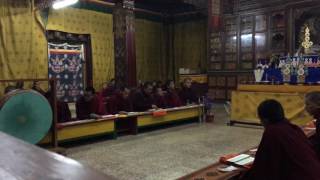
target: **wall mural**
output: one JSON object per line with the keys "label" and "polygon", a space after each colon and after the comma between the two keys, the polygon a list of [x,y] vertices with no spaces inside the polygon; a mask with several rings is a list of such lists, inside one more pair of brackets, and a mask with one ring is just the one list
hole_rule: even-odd
{"label": "wall mural", "polygon": [[78,45],[71,45],[66,43],[62,44],[58,44],[48,43],[48,53],[49,51],[48,64],[49,69],[48,72],[49,78],[57,78],[57,98],[62,101],[67,102],[74,102],[83,94],[84,84],[84,65],[83,67],[84,61],[84,44]]}

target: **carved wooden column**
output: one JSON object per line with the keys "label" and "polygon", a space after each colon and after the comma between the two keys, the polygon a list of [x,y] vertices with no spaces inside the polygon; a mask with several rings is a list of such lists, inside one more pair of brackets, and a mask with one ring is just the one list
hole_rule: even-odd
{"label": "carved wooden column", "polygon": [[222,11],[222,7],[221,0],[208,0],[208,52],[208,59],[210,66],[209,66],[211,70],[221,70],[223,61],[221,51],[222,46],[221,25],[222,18],[221,17]]}
{"label": "carved wooden column", "polygon": [[115,58],[115,77],[117,86],[135,86],[137,81],[136,78],[136,60],[135,37],[135,25],[134,4],[134,0],[117,0],[113,13],[114,25],[114,36]]}

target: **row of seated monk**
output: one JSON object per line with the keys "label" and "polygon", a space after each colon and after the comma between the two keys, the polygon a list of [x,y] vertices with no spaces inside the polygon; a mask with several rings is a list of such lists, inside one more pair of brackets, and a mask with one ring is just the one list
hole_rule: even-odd
{"label": "row of seated monk", "polygon": [[[149,82],[146,82],[138,87],[132,88],[124,87],[116,88],[115,84],[115,80],[111,80],[103,89],[97,93],[93,87],[87,87],[84,92],[84,93],[76,102],[76,119],[71,119],[71,112],[69,108],[68,103],[58,100],[57,105],[57,116],[58,122],[68,122],[74,120],[79,120],[90,119],[102,115],[114,114],[130,112],[143,112],[151,109],[170,108],[182,106],[184,105],[198,103],[198,98],[192,88],[192,80],[187,78],[183,82],[180,90],[177,89],[174,81],[168,80],[164,85],[159,81],[153,83]],[[34,82],[32,88],[45,96],[50,101],[52,101],[52,95],[51,91],[45,92],[41,89],[38,82]],[[16,89],[23,89],[23,84],[21,85],[19,81],[16,86],[10,86],[6,88],[6,92]]]}
{"label": "row of seated monk", "polygon": [[115,86],[114,81],[110,82],[107,87],[103,88],[100,92],[96,93],[93,87],[87,87],[83,97],[81,97],[76,103],[76,112],[78,120],[86,119],[90,118],[91,114],[103,115],[108,114],[115,114],[127,112],[140,112],[147,111],[151,109],[166,108],[178,107],[184,105],[196,103],[199,101],[195,94],[191,88],[191,79],[186,79],[181,90],[180,91],[176,90],[174,81],[168,81],[164,88],[160,83],[154,84],[150,82],[145,82],[141,87],[137,88],[132,88],[124,87],[117,89]]}

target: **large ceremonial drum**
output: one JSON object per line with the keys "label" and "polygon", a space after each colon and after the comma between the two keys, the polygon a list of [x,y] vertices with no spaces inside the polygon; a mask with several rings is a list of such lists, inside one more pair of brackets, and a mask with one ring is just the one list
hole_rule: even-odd
{"label": "large ceremonial drum", "polygon": [[0,130],[17,138],[21,139],[30,143],[35,144],[39,142],[48,132],[51,126],[53,118],[52,110],[50,105],[46,98],[37,92],[32,90],[16,90],[4,96],[0,101]]}

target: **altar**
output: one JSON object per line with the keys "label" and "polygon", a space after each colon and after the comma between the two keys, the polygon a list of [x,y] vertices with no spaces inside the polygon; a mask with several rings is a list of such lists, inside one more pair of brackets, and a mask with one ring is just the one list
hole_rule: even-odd
{"label": "altar", "polygon": [[313,119],[304,109],[304,97],[306,93],[313,91],[320,91],[320,86],[314,85],[271,85],[255,84],[249,85],[238,85],[237,90],[232,92],[231,109],[231,117],[230,124],[239,123],[260,125],[260,121],[257,115],[257,108],[262,101],[269,99],[274,99],[280,102],[284,108],[285,114],[289,121],[297,125],[302,125]]}

